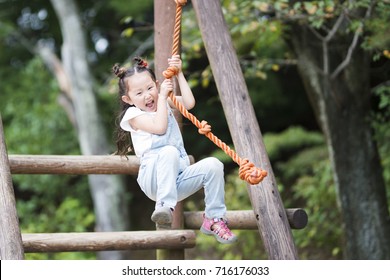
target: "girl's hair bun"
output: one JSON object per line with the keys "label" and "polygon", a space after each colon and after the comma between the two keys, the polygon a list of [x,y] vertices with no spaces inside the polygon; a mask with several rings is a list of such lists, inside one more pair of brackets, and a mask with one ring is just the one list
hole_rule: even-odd
{"label": "girl's hair bun", "polygon": [[124,77],[127,70],[126,68],[122,67],[119,66],[119,64],[115,64],[112,69],[113,73],[119,78],[120,78],[120,79]]}
{"label": "girl's hair bun", "polygon": [[133,60],[136,67],[147,68],[148,66],[148,65],[147,61],[143,59],[140,57],[135,57]]}

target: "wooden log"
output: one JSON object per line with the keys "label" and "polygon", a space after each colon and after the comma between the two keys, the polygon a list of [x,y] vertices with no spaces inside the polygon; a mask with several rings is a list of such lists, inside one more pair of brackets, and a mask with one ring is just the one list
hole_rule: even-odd
{"label": "wooden log", "polygon": [[238,155],[243,158],[248,158],[254,165],[267,171],[268,175],[260,184],[247,186],[253,209],[257,218],[259,233],[262,238],[264,246],[269,258],[274,260],[289,259],[297,259],[298,256],[291,231],[269,159],[262,138],[260,129],[244,78],[221,7],[221,0],[194,0],[192,1],[206,50],[230,131],[234,145]]}
{"label": "wooden log", "polygon": [[127,158],[113,155],[96,155],[90,156],[78,155],[72,156],[50,155],[9,155],[9,159],[11,171],[12,174],[137,174],[139,169],[139,161],[136,156],[128,156]]}
{"label": "wooden log", "polygon": [[[229,228],[232,229],[248,230],[257,229],[257,222],[256,217],[253,210],[237,210],[235,211],[227,211],[226,216],[229,223]],[[288,218],[289,223],[292,229],[302,229],[306,227],[308,221],[308,217],[306,213],[303,209],[297,208],[292,209],[286,209],[286,213]],[[203,211],[197,212],[184,212],[184,227],[187,229],[200,229],[203,219]]]}
{"label": "wooden log", "polygon": [[305,210],[300,208],[296,208],[294,209],[286,209],[286,212],[287,218],[292,229],[302,229],[306,227],[308,222],[308,216]]}
{"label": "wooden log", "polygon": [[191,248],[195,246],[196,242],[196,236],[194,231],[190,230],[171,230],[167,231],[139,231],[109,232],[57,233],[26,234],[22,234],[24,250],[26,253],[35,252],[59,252],[82,251],[100,251],[123,250],[136,250],[159,249],[176,249]]}
{"label": "wooden log", "polygon": [[[162,81],[166,78],[161,74],[168,68],[168,58],[172,56],[172,51],[173,35],[175,19],[176,5],[175,1],[169,0],[154,0],[154,25],[155,33],[154,31],[155,61],[155,73],[158,81]],[[157,250],[156,254],[157,260],[173,260],[184,259],[184,250]],[[178,202],[174,213],[172,225],[173,230],[182,228],[182,214],[183,202]],[[179,124],[180,128],[182,128],[182,117],[180,113],[177,109],[173,109],[174,115]],[[177,82],[177,79],[173,79],[175,95],[180,95],[180,89]]]}
{"label": "wooden log", "polygon": [[[77,174],[81,175],[94,174],[125,174],[134,175],[138,174],[139,166],[139,159],[135,156],[122,157],[114,155],[95,155],[91,156],[77,155],[72,156],[70,155],[8,155],[10,168],[12,174]],[[191,163],[194,163],[194,158],[189,155]]]}
{"label": "wooden log", "polygon": [[6,147],[1,116],[0,117],[0,259],[5,260],[17,260],[24,259],[24,255],[21,234],[19,224],[19,220],[17,214],[14,192]]}

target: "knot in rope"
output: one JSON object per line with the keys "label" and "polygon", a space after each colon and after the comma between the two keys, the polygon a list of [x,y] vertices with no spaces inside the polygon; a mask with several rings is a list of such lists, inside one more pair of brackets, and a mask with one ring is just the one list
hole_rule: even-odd
{"label": "knot in rope", "polygon": [[203,120],[200,124],[200,126],[198,130],[198,133],[204,135],[205,135],[210,132],[211,132],[211,126],[206,122],[208,121]]}
{"label": "knot in rope", "polygon": [[267,176],[267,172],[266,171],[256,167],[254,164],[247,159],[243,159],[240,165],[239,170],[239,175],[240,179],[244,180],[251,184],[251,185],[255,185],[259,183],[263,180],[263,178]]}
{"label": "knot in rope", "polygon": [[188,0],[175,0],[176,4],[182,6],[186,5],[187,1]]}
{"label": "knot in rope", "polygon": [[167,79],[171,79],[171,78],[179,73],[179,69],[178,68],[174,66],[172,66],[168,67],[164,72],[163,70],[163,76]]}

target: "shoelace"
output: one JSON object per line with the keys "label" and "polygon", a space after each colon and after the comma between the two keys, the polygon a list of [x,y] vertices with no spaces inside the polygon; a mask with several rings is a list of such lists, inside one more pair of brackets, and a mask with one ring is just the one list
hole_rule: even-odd
{"label": "shoelace", "polygon": [[222,238],[226,240],[230,239],[233,235],[229,228],[228,229],[227,224],[225,221],[221,220],[217,222],[212,226],[212,230]]}

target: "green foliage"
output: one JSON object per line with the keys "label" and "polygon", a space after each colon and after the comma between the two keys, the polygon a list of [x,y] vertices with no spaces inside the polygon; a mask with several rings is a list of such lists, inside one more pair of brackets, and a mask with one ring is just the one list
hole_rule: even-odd
{"label": "green foliage", "polygon": [[378,1],[374,8],[372,12],[374,16],[366,20],[365,27],[365,35],[363,39],[362,47],[367,50],[373,52],[373,60],[377,61],[382,58],[386,60],[390,59],[390,32],[388,27],[390,20],[390,2],[387,0],[383,1]]}
{"label": "green foliage", "polygon": [[296,202],[301,202],[308,215],[309,220],[307,227],[303,230],[293,231],[294,239],[300,255],[300,259],[342,259],[342,228],[341,213],[337,206],[336,193],[329,161],[323,159],[318,162],[314,162],[319,158],[313,157],[311,165],[306,167],[310,171],[305,175],[301,175],[291,187],[291,189],[294,193],[294,198]]}
{"label": "green foliage", "polygon": [[[259,58],[269,59],[285,51],[284,43],[281,37],[281,27],[280,22],[273,20],[262,11],[262,5],[257,1],[231,1],[230,3],[224,6],[224,15],[237,50],[239,55],[251,56]],[[260,31],[261,36],[258,35]]]}
{"label": "green foliage", "polygon": [[[39,233],[76,232],[82,232],[93,231],[94,219],[94,215],[90,208],[90,204],[82,202],[79,198],[67,196],[64,200],[59,202],[59,205],[49,204],[36,196],[34,196],[28,201],[23,201],[19,200],[17,204],[18,213],[21,218],[21,227],[23,233]],[[25,256],[28,259],[95,259],[96,258],[94,253],[88,253],[75,252],[71,253],[30,253]],[[44,197],[47,197],[47,193],[43,192],[40,194]],[[58,188],[65,188],[62,186],[58,186]]]}
{"label": "green foliage", "polygon": [[[286,47],[281,36],[281,27],[280,22],[274,20],[265,14],[262,14],[261,8],[258,7],[258,1],[243,1],[236,0],[232,1],[223,1],[223,13],[235,46],[238,55],[243,66],[244,73],[249,77],[255,77],[265,79],[268,71],[278,71],[280,67],[279,63],[284,62],[279,58],[284,58]],[[196,23],[194,10],[190,9],[183,14],[182,46],[185,59],[200,58],[204,53],[204,48],[199,29]],[[208,69],[203,67],[202,72],[203,84],[208,84],[208,81],[212,79],[212,72]]]}
{"label": "green foliage", "polygon": [[95,253],[89,252],[61,252],[57,253],[26,253],[25,256],[26,260],[95,260],[96,258]]}
{"label": "green foliage", "polygon": [[109,0],[109,5],[113,8],[119,13],[126,17],[131,16],[141,18],[143,18],[145,11],[147,11],[153,8],[153,0],[135,1],[131,1],[131,4],[125,2],[120,0],[111,0],[110,2]]}
{"label": "green foliage", "polygon": [[[301,23],[307,23],[316,29],[321,30],[331,29],[326,25],[333,22],[342,14],[346,15],[346,23],[350,26],[344,30],[348,32],[362,32],[362,36],[363,40],[362,47],[368,50],[374,51],[375,58],[383,55],[389,59],[388,51],[390,47],[389,30],[388,26],[390,19],[390,3],[388,0],[380,1],[361,0],[355,1],[336,1],[332,0],[312,1],[299,1],[274,0],[270,1],[252,1],[261,3],[257,4],[264,11],[275,11],[281,19],[288,21],[295,19]],[[338,28],[337,32],[341,32],[342,28]]]}
{"label": "green foliage", "polygon": [[276,161],[280,160],[284,158],[288,155],[292,154],[299,150],[309,147],[323,145],[324,141],[323,136],[317,133],[309,133],[301,127],[291,127],[286,130],[280,133],[268,133],[264,139],[265,146],[267,147],[267,153],[271,161]]}
{"label": "green foliage", "polygon": [[264,140],[269,155],[271,160],[282,198],[286,208],[302,208],[307,212],[309,220],[307,227],[301,230],[293,230],[294,239],[301,259],[337,259],[341,258],[342,232],[342,224],[336,198],[335,187],[332,176],[332,172],[324,140],[322,135],[316,132],[310,132],[298,127],[292,127],[279,134],[265,135]]}
{"label": "green foliage", "polygon": [[[39,59],[33,59],[25,67],[7,74],[7,83],[0,84],[0,109],[2,116],[8,154],[50,154],[54,155],[79,154],[77,138],[67,116],[57,101],[59,89],[53,79]],[[92,231],[94,226],[94,214],[86,176],[24,175],[13,175],[13,181],[20,224],[22,232],[42,233],[50,232]],[[91,258],[94,254],[77,253],[62,254],[27,254],[27,258],[38,259]]]}
{"label": "green foliage", "polygon": [[[7,83],[2,84],[1,88],[2,92],[0,99],[1,103],[0,107],[5,128],[5,133],[9,153],[34,154],[43,154],[56,153],[63,154],[67,153],[78,152],[77,140],[74,132],[63,109],[57,104],[57,92],[59,91],[57,85],[53,79],[49,74],[40,60],[34,59],[23,69],[19,71],[15,70],[7,75]],[[55,145],[59,138],[64,142],[60,145]]]}
{"label": "green foliage", "polygon": [[[385,182],[387,189],[387,193],[388,201],[390,201],[390,140],[389,142],[390,136],[390,87],[385,85],[381,85],[376,89],[375,94],[379,99],[378,106],[379,110],[372,113],[372,125],[374,129],[375,133],[375,137],[378,144],[379,156],[380,154],[383,170],[383,174]],[[389,212],[390,210],[390,203],[389,205]]]}

